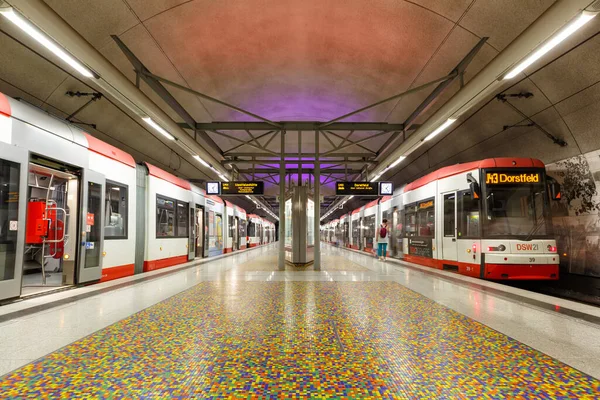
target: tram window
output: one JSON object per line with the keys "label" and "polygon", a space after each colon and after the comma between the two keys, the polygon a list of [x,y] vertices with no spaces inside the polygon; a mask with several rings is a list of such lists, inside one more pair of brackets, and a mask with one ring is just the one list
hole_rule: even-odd
{"label": "tram window", "polygon": [[177,237],[188,237],[189,217],[189,204],[177,201]]}
{"label": "tram window", "polygon": [[458,237],[477,237],[480,235],[479,230],[480,221],[479,217],[480,213],[479,208],[480,201],[476,199],[471,199],[471,191],[464,191],[460,193],[460,200],[458,212],[459,219],[458,230]]}
{"label": "tram window", "polygon": [[367,217],[364,218],[364,226],[363,224],[364,232],[364,237],[371,238],[375,236],[375,215]]}
{"label": "tram window", "polygon": [[412,237],[416,236],[416,218],[417,214],[413,212],[414,213],[406,213],[405,216],[405,233],[406,237]]}
{"label": "tram window", "polygon": [[233,237],[233,233],[235,229],[234,222],[234,217],[232,216],[228,216],[228,237]]}
{"label": "tram window", "polygon": [[156,209],[157,213],[156,218],[156,237],[175,237],[175,207],[176,201],[157,195],[156,204]]}
{"label": "tram window", "polygon": [[0,159],[0,258],[2,261],[0,265],[0,281],[14,279],[16,263],[17,247],[17,231],[14,227],[14,223],[18,221],[19,207],[19,192],[20,164],[9,161]]}
{"label": "tram window", "polygon": [[106,183],[105,200],[105,220],[104,239],[127,239],[128,207],[128,187],[123,185],[112,182],[108,181]]}
{"label": "tram window", "polygon": [[455,215],[456,199],[456,195],[453,193],[444,195],[444,219],[443,223],[444,229],[444,237],[455,237]]}
{"label": "tram window", "polygon": [[251,237],[255,237],[256,235],[256,223],[252,222],[254,221],[249,221],[248,224],[248,236]]}
{"label": "tram window", "polygon": [[434,199],[420,202],[418,206],[417,219],[417,236],[422,237],[434,237],[435,230],[435,226]]}

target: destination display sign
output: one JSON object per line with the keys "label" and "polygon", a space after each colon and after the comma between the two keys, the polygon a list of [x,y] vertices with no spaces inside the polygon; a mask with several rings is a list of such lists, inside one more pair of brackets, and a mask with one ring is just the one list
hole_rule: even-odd
{"label": "destination display sign", "polygon": [[260,181],[246,181],[242,182],[221,182],[221,195],[264,195],[264,182]]}
{"label": "destination display sign", "polygon": [[511,172],[496,171],[492,172],[486,172],[486,176],[485,181],[487,185],[517,184],[523,184],[542,183],[542,178],[541,173],[537,172]]}
{"label": "destination display sign", "polygon": [[336,196],[347,196],[351,195],[358,196],[379,196],[379,184],[376,182],[337,182],[336,187]]}

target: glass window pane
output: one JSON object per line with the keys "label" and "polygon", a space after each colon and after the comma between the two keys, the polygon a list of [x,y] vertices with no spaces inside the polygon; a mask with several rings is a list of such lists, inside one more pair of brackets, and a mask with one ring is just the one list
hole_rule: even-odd
{"label": "glass window pane", "polygon": [[222,215],[218,214],[216,214],[216,247],[220,250],[224,249],[223,248],[223,240],[222,221]]}
{"label": "glass window pane", "polygon": [[444,205],[443,203],[444,211],[444,219],[443,223],[444,229],[444,236],[449,237],[455,237],[455,217],[456,195],[453,193],[444,195]]}
{"label": "glass window pane", "polygon": [[157,204],[156,227],[156,237],[175,237],[175,201],[170,199],[164,198],[160,196],[157,196]]}
{"label": "glass window pane", "polygon": [[121,185],[107,181],[105,195],[105,224],[104,235],[105,239],[122,239],[127,238],[128,208],[128,190],[127,186]]}
{"label": "glass window pane", "polygon": [[458,211],[459,216],[458,233],[458,237],[479,237],[479,200],[471,198],[471,191],[465,191],[461,193],[461,198],[460,207]]}
{"label": "glass window pane", "polygon": [[189,207],[188,203],[177,202],[177,237],[188,237],[189,217]]}
{"label": "glass window pane", "polygon": [[86,226],[88,230],[87,235],[85,257],[85,263],[84,268],[98,267],[100,265],[101,233],[100,217],[102,206],[101,201],[102,187],[103,186],[89,181],[88,186],[88,199],[87,216],[88,220],[93,219],[95,224]]}
{"label": "glass window pane", "polygon": [[16,262],[17,232],[15,225],[18,220],[19,184],[20,172],[18,163],[2,160],[0,160],[0,281],[14,279],[15,266]]}

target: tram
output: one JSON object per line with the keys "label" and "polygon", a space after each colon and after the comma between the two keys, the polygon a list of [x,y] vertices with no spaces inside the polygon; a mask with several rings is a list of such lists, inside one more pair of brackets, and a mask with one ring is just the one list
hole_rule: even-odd
{"label": "tram", "polygon": [[[397,190],[394,196],[379,198],[341,217],[343,221],[350,221],[350,229],[342,229],[341,246],[373,254],[376,231],[383,219],[387,219],[389,236],[388,256],[437,269],[452,270],[464,275],[491,280],[556,280],[559,273],[559,258],[552,228],[550,201],[560,199],[560,186],[546,174],[544,164],[539,160],[527,158],[493,158],[441,168]],[[323,231],[331,230],[330,223],[323,225]]]}
{"label": "tram", "polygon": [[[0,93],[0,300],[35,294],[72,285],[105,281],[188,262],[198,258],[209,257],[245,249],[249,243],[249,217],[244,209],[217,196],[210,196],[202,189],[147,162],[137,163],[131,155],[86,133],[74,125],[55,117],[31,105]],[[274,224],[254,214],[253,225],[268,226],[268,235],[252,241],[252,247],[274,241]]]}

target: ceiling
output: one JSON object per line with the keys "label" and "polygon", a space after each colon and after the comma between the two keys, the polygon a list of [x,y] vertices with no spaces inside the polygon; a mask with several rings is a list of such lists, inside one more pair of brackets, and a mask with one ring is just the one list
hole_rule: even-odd
{"label": "ceiling", "polygon": [[[214,1],[208,0],[45,0],[58,14],[134,83],[134,69],[110,35],[117,35],[152,73],[274,121],[327,121],[448,74],[483,36],[489,38],[467,68],[464,78],[466,83],[554,3],[550,0],[428,0],[414,1],[392,0],[277,0]],[[383,177],[400,185],[442,166],[493,156],[524,156],[538,158],[548,163],[600,148],[600,37],[600,20],[594,20],[537,63],[522,80],[501,89],[506,93],[531,92],[533,98],[509,100],[516,108],[552,134],[568,142],[568,147],[557,146],[536,127],[502,127],[529,123],[520,113],[490,96],[489,102],[473,110],[448,134],[413,153],[406,162]],[[33,42],[5,20],[0,20],[0,48],[6,56],[0,58],[0,92],[22,98],[64,118],[81,106],[86,100],[64,96],[68,90],[91,91],[90,87],[58,59]],[[146,160],[187,179],[208,179],[203,169],[187,154],[142,125],[117,103],[103,98],[76,115],[80,121],[97,124],[97,129],[88,129],[92,134],[132,154],[137,160]],[[403,123],[434,87],[377,106],[343,121]],[[174,88],[168,89],[197,122],[226,121],[256,121],[247,115]],[[224,152],[252,138],[245,131],[209,132],[209,136]],[[350,153],[375,152],[373,159],[382,160],[388,150],[380,152],[391,132],[343,149]],[[461,88],[457,79],[415,123],[422,123]],[[177,122],[184,121],[143,82],[140,89]],[[302,153],[314,153],[314,132],[302,131]],[[298,131],[286,134],[285,152],[298,153]],[[342,142],[341,138],[320,136],[320,149],[325,152]],[[259,173],[254,176],[266,180],[268,191],[277,191],[278,176],[273,176],[273,183]],[[366,139],[378,132],[355,131],[350,140]],[[269,143],[268,150],[280,152],[280,140],[277,136]],[[260,150],[243,144],[236,152],[254,153]],[[324,186],[325,195],[331,195],[333,186]],[[207,142],[199,137],[198,142],[209,150]],[[271,136],[267,135],[259,141],[263,146]],[[252,131],[252,135],[259,136],[267,131]],[[350,131],[336,133],[344,138]]]}

